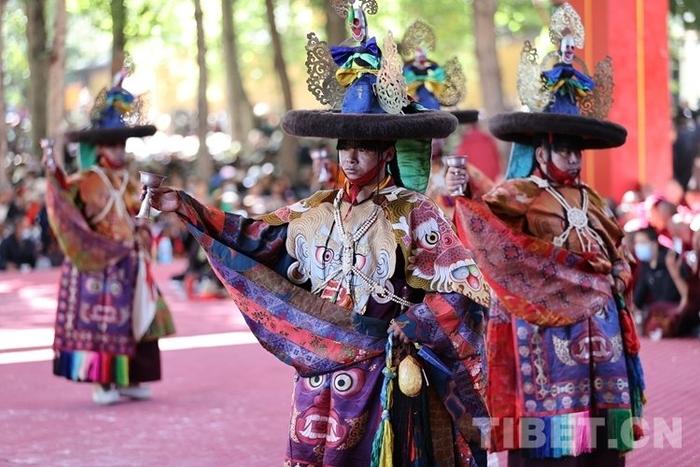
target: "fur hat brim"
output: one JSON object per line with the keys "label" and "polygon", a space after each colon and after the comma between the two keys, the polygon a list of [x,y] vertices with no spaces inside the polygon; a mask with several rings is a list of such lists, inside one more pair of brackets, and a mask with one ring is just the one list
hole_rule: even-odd
{"label": "fur hat brim", "polygon": [[626,140],[627,132],[625,128],[617,124],[588,117],[562,114],[534,112],[516,112],[507,114],[499,114],[489,120],[489,128],[493,135],[499,139],[529,145],[537,144],[537,138],[550,134],[572,137],[580,142],[580,149],[601,149],[618,147],[624,144]]}
{"label": "fur hat brim", "polygon": [[346,113],[318,110],[294,110],[286,113],[282,121],[282,128],[289,135],[300,137],[312,137],[337,139],[391,141],[406,139],[424,140],[447,137],[454,131],[457,125],[457,118],[448,112],[440,111],[426,111],[409,114],[395,114]]}
{"label": "fur hat brim", "polygon": [[465,124],[474,123],[478,121],[479,117],[479,110],[455,110],[449,112],[455,116],[460,124]]}
{"label": "fur hat brim", "polygon": [[96,144],[111,145],[124,143],[128,138],[135,137],[143,137],[153,135],[156,131],[156,127],[152,125],[142,125],[138,126],[119,128],[96,128],[70,132],[66,133],[66,138],[72,142],[79,142],[91,144]]}

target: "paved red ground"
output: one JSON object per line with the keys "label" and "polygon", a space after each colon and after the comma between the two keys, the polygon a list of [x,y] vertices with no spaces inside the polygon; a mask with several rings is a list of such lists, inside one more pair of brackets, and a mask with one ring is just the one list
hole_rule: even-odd
{"label": "paved red ground", "polygon": [[[279,466],[285,447],[290,399],[292,371],[274,359],[256,344],[231,342],[251,342],[241,317],[229,301],[190,302],[166,279],[182,265],[157,268],[157,277],[173,311],[178,329],[178,338],[163,342],[162,348],[180,348],[163,352],[164,380],[154,385],[154,397],[151,401],[124,403],[109,407],[97,407],[90,401],[90,387],[53,377],[47,355],[55,306],[57,271],[43,271],[26,274],[0,273],[0,465],[83,466],[132,466],[151,465],[184,466]],[[644,341],[643,354],[648,383],[647,419],[654,430],[643,446],[629,456],[628,466],[655,466],[694,467],[700,465],[700,341],[667,340],[659,342]],[[681,427],[665,438],[661,436],[663,425],[673,432],[674,416]],[[182,340],[182,336],[205,336]],[[669,447],[669,439],[679,447]]]}

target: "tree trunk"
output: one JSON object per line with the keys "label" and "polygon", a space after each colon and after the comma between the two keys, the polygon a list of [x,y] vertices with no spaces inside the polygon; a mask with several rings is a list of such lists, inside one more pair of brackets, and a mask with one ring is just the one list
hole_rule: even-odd
{"label": "tree trunk", "polygon": [[194,0],[196,26],[197,30],[197,62],[199,70],[199,75],[197,101],[197,134],[199,141],[199,146],[196,165],[197,169],[197,175],[208,184],[211,178],[213,169],[213,162],[208,150],[206,143],[208,124],[207,82],[208,82],[206,59],[206,47],[203,23],[203,16],[200,0]]}
{"label": "tree trunk", "polygon": [[473,8],[474,28],[477,62],[479,66],[479,74],[482,93],[487,117],[492,117],[496,114],[504,111],[504,103],[501,82],[501,74],[496,47],[496,30],[494,20],[497,4],[497,0],[472,0]]}
{"label": "tree trunk", "polygon": [[339,16],[335,11],[330,1],[325,1],[324,4],[326,20],[326,25],[325,25],[327,41],[329,45],[337,45],[344,41],[347,36],[345,23],[345,19]]}
{"label": "tree trunk", "polygon": [[27,17],[27,27],[26,31],[28,44],[28,58],[30,73],[29,96],[31,116],[32,152],[37,158],[41,158],[41,149],[40,140],[46,136],[47,122],[47,91],[46,80],[48,72],[48,62],[47,39],[45,23],[45,0],[25,0],[25,9]]}
{"label": "tree trunk", "polygon": [[8,147],[6,121],[5,116],[6,112],[5,105],[4,78],[4,42],[3,37],[4,14],[7,0],[0,0],[0,193],[9,187],[9,183],[7,170],[6,166]]}
{"label": "tree trunk", "polygon": [[122,68],[125,57],[125,47],[126,43],[125,30],[127,19],[127,11],[124,0],[111,0],[110,3],[112,22],[112,52],[111,75],[112,77]]}
{"label": "tree trunk", "polygon": [[53,39],[49,59],[49,69],[47,115],[47,136],[55,140],[56,154],[58,162],[62,164],[63,149],[63,143],[64,91],[65,54],[66,30],[66,9],[65,0],[55,0],[55,9]]}
{"label": "tree trunk", "polygon": [[253,128],[253,113],[251,104],[245,91],[238,61],[238,46],[233,21],[233,8],[236,0],[221,0],[222,10],[222,35],[224,50],[227,90],[227,92],[231,136],[247,147],[247,139],[249,131]]}
{"label": "tree trunk", "polygon": [[274,66],[280,80],[284,101],[285,110],[290,111],[293,107],[293,102],[291,86],[286,67],[280,35],[276,24],[274,6],[274,0],[265,0],[269,30],[272,42],[274,55]]}
{"label": "tree trunk", "polygon": [[[278,75],[284,98],[284,104],[285,110],[290,111],[293,107],[293,103],[291,85],[287,72],[280,35],[277,28],[275,18],[274,4],[273,0],[265,0],[268,23],[273,46],[275,71]],[[282,141],[278,158],[278,163],[282,171],[287,174],[292,174],[291,178],[295,181],[295,177],[298,173],[298,165],[296,157],[297,143],[295,138],[285,135]]]}

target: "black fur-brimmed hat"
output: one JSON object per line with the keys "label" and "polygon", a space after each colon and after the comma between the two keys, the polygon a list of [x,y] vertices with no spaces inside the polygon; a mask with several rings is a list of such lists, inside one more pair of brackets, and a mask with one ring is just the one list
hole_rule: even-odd
{"label": "black fur-brimmed hat", "polygon": [[91,114],[91,126],[82,130],[67,132],[66,137],[68,141],[77,142],[93,145],[108,145],[123,144],[130,137],[143,137],[153,135],[156,131],[156,127],[152,125],[144,125],[140,124],[143,101],[122,87],[123,82],[127,75],[131,72],[132,64],[128,63],[115,76],[112,87],[101,92],[96,99]]}
{"label": "black fur-brimmed hat", "polygon": [[516,112],[507,114],[499,114],[489,120],[489,128],[493,135],[501,140],[528,145],[538,145],[541,138],[549,135],[570,137],[581,144],[579,149],[602,149],[622,146],[626,142],[627,130],[620,125],[611,122],[583,116],[552,113],[534,112]]}
{"label": "black fur-brimmed hat", "polygon": [[449,112],[456,117],[460,125],[463,124],[467,124],[474,123],[478,122],[479,116],[479,110],[454,110]]}
{"label": "black fur-brimmed hat", "polygon": [[289,135],[300,137],[312,137],[364,141],[368,140],[381,141],[393,141],[406,139],[419,140],[425,140],[448,137],[457,127],[457,118],[448,112],[440,111],[421,111],[413,113],[399,114],[375,113],[343,113],[336,111],[312,110],[295,110],[287,112],[282,121],[282,128]]}
{"label": "black fur-brimmed hat", "polygon": [[71,142],[79,142],[96,145],[112,145],[124,143],[128,138],[135,137],[144,137],[153,135],[156,131],[156,127],[152,125],[139,125],[139,126],[116,128],[90,128],[78,131],[66,132],[66,139]]}

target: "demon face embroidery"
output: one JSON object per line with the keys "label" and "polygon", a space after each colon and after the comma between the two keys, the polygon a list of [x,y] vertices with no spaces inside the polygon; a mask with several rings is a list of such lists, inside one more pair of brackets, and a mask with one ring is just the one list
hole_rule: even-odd
{"label": "demon face embroidery", "polygon": [[430,289],[442,292],[448,292],[459,291],[465,286],[474,291],[479,291],[482,287],[481,273],[469,253],[463,246],[450,225],[431,202],[423,200],[416,203],[411,215],[411,227],[412,247],[408,269],[415,277],[429,281]]}
{"label": "demon face embroidery", "polygon": [[124,325],[130,320],[132,301],[132,292],[122,270],[110,271],[106,273],[84,273],[82,282],[80,286],[80,299],[79,318],[84,323],[92,323],[102,332],[106,332],[107,328],[113,326],[119,327]]}
{"label": "demon face embroidery", "polygon": [[309,446],[321,447],[325,450],[332,449],[340,451],[355,448],[366,434],[373,433],[367,425],[370,420],[378,419],[378,393],[381,388],[381,371],[373,370],[366,364],[308,378],[299,377],[295,386],[293,411],[290,423],[290,436],[293,441]]}
{"label": "demon face embroidery", "polygon": [[[286,246],[289,254],[297,260],[288,270],[288,276],[291,281],[299,284],[310,280],[313,291],[333,302],[361,313],[371,295],[379,302],[387,301],[366,279],[370,279],[372,283],[391,290],[391,284],[388,279],[393,275],[396,262],[396,241],[390,225],[383,212],[379,212],[376,219],[360,238],[351,242],[341,234],[340,228],[335,223],[332,203],[324,203],[306,212],[298,218],[290,221]],[[370,202],[354,206],[348,215],[342,221],[347,234],[352,237],[360,227],[380,207]],[[358,270],[361,274],[352,271],[352,267]]]}

